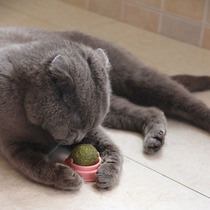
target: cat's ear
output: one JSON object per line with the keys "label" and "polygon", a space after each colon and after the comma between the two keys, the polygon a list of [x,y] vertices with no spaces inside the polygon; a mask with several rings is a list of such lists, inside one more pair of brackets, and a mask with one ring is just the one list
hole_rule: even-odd
{"label": "cat's ear", "polygon": [[68,66],[65,60],[62,55],[58,54],[60,55],[55,56],[51,63],[50,70],[51,75],[54,76],[55,76],[61,79],[64,78],[62,79],[66,78],[68,80],[73,81],[70,75],[70,73],[68,69]]}
{"label": "cat's ear", "polygon": [[52,67],[52,71],[54,70],[55,72],[53,73],[56,73],[56,71],[60,71],[59,72],[64,74],[67,75],[67,70],[68,68],[66,63],[63,57],[61,56],[63,55],[58,54],[60,55],[55,56],[55,57],[52,61],[51,65]]}
{"label": "cat's ear", "polygon": [[108,70],[111,66],[109,60],[109,59],[106,53],[103,49],[99,48],[97,49],[96,50],[96,51],[100,56],[103,60],[106,66],[107,69],[108,67]]}
{"label": "cat's ear", "polygon": [[60,94],[64,95],[65,93],[68,94],[72,91],[74,87],[74,83],[69,71],[68,66],[65,60],[62,55],[58,55],[56,56],[55,56],[51,63],[49,70],[49,75],[51,80],[56,86],[60,93]]}

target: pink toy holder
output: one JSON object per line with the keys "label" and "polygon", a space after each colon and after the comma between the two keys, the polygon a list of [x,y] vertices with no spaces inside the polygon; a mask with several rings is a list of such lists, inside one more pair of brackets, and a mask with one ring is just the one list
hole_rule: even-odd
{"label": "pink toy holder", "polygon": [[99,159],[98,161],[95,165],[87,166],[81,166],[73,163],[73,159],[69,157],[65,160],[64,164],[70,167],[78,172],[83,178],[85,182],[91,182],[95,181],[97,169],[98,169],[101,163],[101,158],[99,155]]}

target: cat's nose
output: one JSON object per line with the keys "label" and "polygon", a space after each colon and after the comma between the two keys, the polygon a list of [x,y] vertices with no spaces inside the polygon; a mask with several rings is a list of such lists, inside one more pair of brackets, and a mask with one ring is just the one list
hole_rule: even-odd
{"label": "cat's nose", "polygon": [[84,137],[85,137],[85,133],[76,131],[74,132],[72,132],[69,136],[64,139],[61,140],[57,139],[60,143],[62,145],[70,145],[72,144],[81,142]]}

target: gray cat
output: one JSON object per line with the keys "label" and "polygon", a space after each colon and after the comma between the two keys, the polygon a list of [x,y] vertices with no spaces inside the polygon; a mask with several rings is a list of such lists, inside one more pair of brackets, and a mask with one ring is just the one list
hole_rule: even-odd
{"label": "gray cat", "polygon": [[171,116],[178,117],[204,129],[210,133],[210,109],[201,102],[193,97],[188,90],[193,91],[210,89],[210,77],[176,76],[170,78],[154,71],[145,66],[129,53],[105,41],[77,32],[53,32],[35,29],[23,28],[0,28],[0,35],[0,138],[0,150],[3,156],[18,170],[27,177],[37,182],[62,189],[71,190],[79,189],[83,182],[77,172],[60,163],[53,162],[48,155],[59,145],[71,146],[77,143],[90,143],[95,146],[100,153],[103,161],[96,175],[96,184],[98,188],[111,188],[118,183],[122,167],[122,156],[118,148],[103,131],[102,126],[139,132],[144,135],[144,151],[149,154],[156,152],[162,147],[166,133],[167,122],[163,112]]}

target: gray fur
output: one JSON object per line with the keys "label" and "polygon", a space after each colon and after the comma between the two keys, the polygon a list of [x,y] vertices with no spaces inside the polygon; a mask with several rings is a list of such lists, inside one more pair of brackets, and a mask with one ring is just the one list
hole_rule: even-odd
{"label": "gray fur", "polygon": [[[198,86],[193,86],[188,77],[177,76],[170,78],[154,71],[145,66],[129,53],[108,42],[77,32],[53,32],[35,29],[23,28],[0,28],[0,119],[1,123],[0,130],[0,150],[4,157],[18,170],[27,177],[35,181],[62,189],[75,190],[80,188],[83,181],[77,172],[60,163],[55,163],[46,156],[59,145],[65,145],[70,146],[76,143],[92,143],[101,154],[103,162],[97,173],[96,185],[100,188],[111,188],[118,183],[122,167],[122,156],[118,148],[103,131],[101,125],[109,127],[139,132],[144,135],[144,151],[150,154],[156,152],[162,147],[167,130],[167,125],[164,113],[186,120],[210,132],[210,109],[191,95],[189,91],[175,81],[176,80],[192,91],[209,89],[210,77],[205,77],[205,86],[202,79],[195,78]],[[112,94],[110,87],[111,82]]]}

